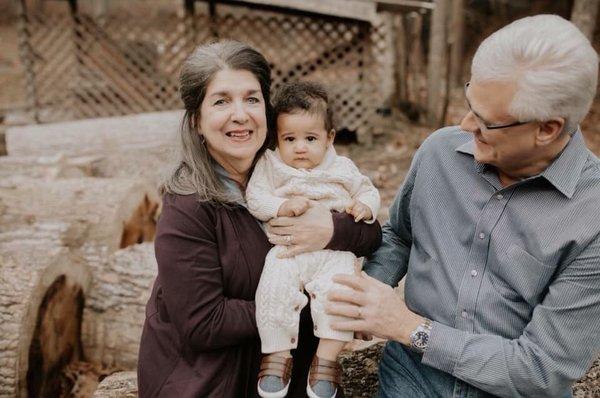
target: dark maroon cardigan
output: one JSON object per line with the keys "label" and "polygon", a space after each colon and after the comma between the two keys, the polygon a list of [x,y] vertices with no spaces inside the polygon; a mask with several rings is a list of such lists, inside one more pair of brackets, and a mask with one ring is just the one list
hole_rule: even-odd
{"label": "dark maroon cardigan", "polygon": [[[195,195],[167,195],[163,199],[163,208],[155,243],[158,273],[151,296],[148,302],[139,355],[138,382],[140,397],[198,397],[239,398],[256,396],[256,380],[261,353],[258,333],[256,325],[254,297],[266,255],[271,246],[259,224],[244,207],[226,208],[199,203]],[[354,223],[351,217],[343,213],[333,213],[334,236],[326,248],[336,250],[349,250],[360,256],[370,253],[380,245],[381,233],[379,224]],[[294,371],[289,397],[303,397],[306,384],[306,374],[318,340],[313,336],[309,310],[307,305],[301,315],[299,346],[295,353]]]}

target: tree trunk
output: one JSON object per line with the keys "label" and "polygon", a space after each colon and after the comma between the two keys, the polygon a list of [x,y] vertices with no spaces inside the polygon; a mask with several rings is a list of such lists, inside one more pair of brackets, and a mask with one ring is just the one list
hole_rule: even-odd
{"label": "tree trunk", "polygon": [[452,0],[450,19],[449,37],[450,51],[450,79],[451,87],[460,87],[463,83],[462,78],[463,66],[465,61],[463,58],[464,36],[464,0]]}
{"label": "tree trunk", "polygon": [[81,259],[70,254],[66,248],[54,247],[34,242],[15,241],[0,244],[0,331],[0,367],[2,374],[0,378],[0,396],[57,396],[60,386],[58,375],[67,364],[81,358],[81,324],[84,300],[90,281],[90,272]]}
{"label": "tree trunk", "polygon": [[599,0],[574,0],[571,16],[571,20],[582,32],[590,41],[592,41],[595,29],[596,21],[598,13],[599,4]]}
{"label": "tree trunk", "polygon": [[441,118],[443,111],[444,96],[449,95],[444,89],[444,80],[447,63],[447,12],[449,0],[436,0],[431,19],[431,30],[429,40],[429,47],[427,77],[428,86],[427,93],[427,102],[428,122],[434,125],[439,126],[441,122]]}
{"label": "tree trunk", "polygon": [[401,14],[397,14],[393,16],[393,40],[395,52],[395,79],[396,83],[395,96],[395,105],[406,102],[408,101],[407,84],[408,73],[407,68],[408,64],[407,55],[407,35],[404,20],[404,16]]}
{"label": "tree trunk", "polygon": [[35,178],[55,179],[60,178],[73,178],[93,176],[93,164],[101,158],[90,156],[86,157],[68,158],[63,155],[38,157],[32,156],[4,156],[0,157],[0,178],[11,178],[15,176],[21,176]]}
{"label": "tree trunk", "polygon": [[165,112],[148,113],[125,116],[82,120],[67,122],[38,125],[32,125],[9,128],[6,132],[6,142],[8,156],[55,156],[61,153],[69,157],[110,153],[131,149],[141,149],[164,146],[172,147],[183,116],[181,111],[169,111]]}
{"label": "tree trunk", "polygon": [[113,398],[117,397],[126,398],[138,398],[137,377],[136,372],[128,371],[130,372],[119,372],[106,377],[99,385],[92,398]]}
{"label": "tree trunk", "polygon": [[82,248],[100,248],[95,251],[97,255],[108,254],[134,243],[153,240],[155,230],[155,218],[158,208],[158,202],[156,190],[143,182],[123,179],[80,178],[55,180],[51,181],[26,178],[0,180],[0,234],[42,221],[59,221],[72,225],[80,234],[79,239],[83,244]]}
{"label": "tree trunk", "polygon": [[87,359],[107,366],[134,370],[137,365],[137,358],[142,328],[145,318],[145,307],[151,292],[152,285],[157,273],[157,266],[152,242],[132,246],[114,253],[94,273],[92,284],[86,302],[83,319],[82,339]]}
{"label": "tree trunk", "polygon": [[424,77],[425,73],[422,43],[423,18],[421,14],[416,12],[412,12],[407,16],[408,46],[408,64],[407,91],[408,101],[414,104],[419,108],[425,108],[425,102],[422,93],[424,85]]}

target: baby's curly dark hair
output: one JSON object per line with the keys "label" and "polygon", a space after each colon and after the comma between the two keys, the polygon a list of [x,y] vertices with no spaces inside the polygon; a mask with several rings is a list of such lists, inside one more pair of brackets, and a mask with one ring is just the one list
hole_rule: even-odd
{"label": "baby's curly dark hair", "polygon": [[313,82],[301,81],[283,84],[274,96],[273,105],[275,122],[280,114],[290,114],[304,112],[315,115],[321,116],[324,122],[324,126],[327,132],[333,130],[333,119],[332,112],[329,105],[327,91],[321,84]]}

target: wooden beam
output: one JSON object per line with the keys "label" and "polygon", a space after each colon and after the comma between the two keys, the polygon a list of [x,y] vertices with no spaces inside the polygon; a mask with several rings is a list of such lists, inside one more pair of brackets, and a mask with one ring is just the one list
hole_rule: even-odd
{"label": "wooden beam", "polygon": [[598,13],[599,4],[598,0],[575,0],[573,6],[571,16],[571,20],[591,42],[592,40],[595,29],[596,21]]}
{"label": "wooden beam", "polygon": [[375,3],[377,6],[377,11],[405,12],[414,11],[417,9],[433,10],[435,8],[435,4],[433,1],[419,0],[357,0],[362,2]]}
{"label": "wooden beam", "polygon": [[436,0],[431,20],[431,27],[429,41],[429,47],[427,71],[427,101],[428,123],[438,126],[442,123],[441,119],[443,111],[442,107],[445,96],[449,94],[444,89],[444,82],[445,70],[447,66],[447,17],[449,5],[449,0]]}
{"label": "wooden beam", "polygon": [[357,0],[305,0],[301,1],[293,0],[239,0],[238,3],[245,3],[255,5],[260,5],[307,12],[337,17],[370,22],[374,21],[376,17],[376,4],[373,2],[368,2]]}
{"label": "wooden beam", "polygon": [[452,87],[458,87],[463,84],[462,79],[463,65],[465,61],[463,58],[464,34],[464,0],[452,0],[450,16],[449,38],[450,50],[450,82]]}

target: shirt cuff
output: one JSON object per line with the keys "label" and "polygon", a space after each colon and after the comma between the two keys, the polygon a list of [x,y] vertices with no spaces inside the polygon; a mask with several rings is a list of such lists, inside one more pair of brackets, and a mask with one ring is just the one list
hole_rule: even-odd
{"label": "shirt cuff", "polygon": [[422,363],[450,374],[454,375],[454,370],[465,345],[466,337],[466,332],[447,326],[438,322],[432,322],[432,327],[428,344],[422,359]]}

